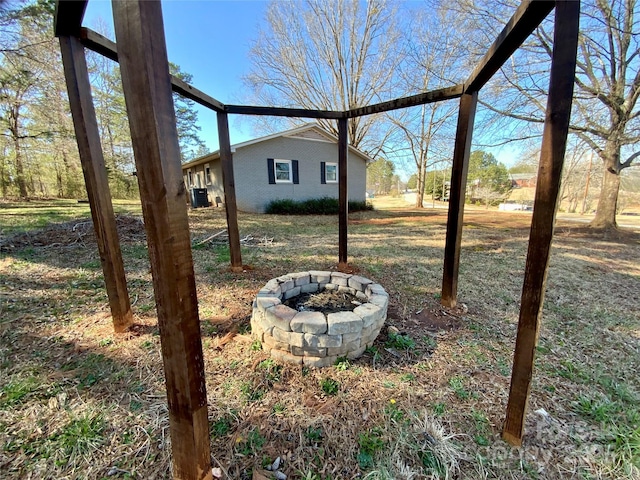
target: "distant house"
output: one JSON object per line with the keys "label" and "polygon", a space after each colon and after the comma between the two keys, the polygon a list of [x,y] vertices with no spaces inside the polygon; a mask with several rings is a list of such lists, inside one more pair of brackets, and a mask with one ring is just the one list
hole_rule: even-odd
{"label": "distant house", "polygon": [[510,174],[513,189],[514,188],[520,188],[535,187],[537,182],[537,174],[533,173],[525,173],[523,174]]}
{"label": "distant house", "polygon": [[[237,207],[240,211],[262,213],[269,202],[276,199],[303,200],[324,197],[338,198],[338,138],[315,124],[307,124],[301,127],[248,141],[232,146],[232,151]],[[224,199],[220,153],[216,151],[182,165],[184,181],[188,189],[203,194],[205,189],[210,204],[219,205]],[[351,201],[365,201],[366,179],[366,164],[373,159],[353,147],[349,147],[348,158],[348,196]]]}

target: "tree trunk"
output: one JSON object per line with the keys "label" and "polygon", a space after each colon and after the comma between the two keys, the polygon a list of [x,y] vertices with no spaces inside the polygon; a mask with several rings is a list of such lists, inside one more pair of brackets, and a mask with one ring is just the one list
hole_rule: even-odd
{"label": "tree trunk", "polygon": [[60,170],[58,165],[55,165],[56,177],[56,182],[58,194],[59,199],[60,198],[64,198],[64,191],[62,174]]}
{"label": "tree trunk", "polygon": [[[58,123],[63,132],[60,139],[60,151],[64,168],[64,175],[59,188],[59,195],[63,198],[70,198],[77,194],[76,170],[69,159],[67,138],[73,138],[71,132],[67,129],[69,117],[62,108],[63,102],[56,103],[56,111]],[[61,92],[65,88],[63,84],[59,90]],[[62,92],[60,96],[64,96]]]}
{"label": "tree trunk", "polygon": [[6,153],[7,151],[6,145],[4,145],[1,153],[0,154],[0,186],[2,193],[2,197],[3,199],[7,197],[7,192],[8,182],[6,173],[7,165],[6,163],[7,157]]}
{"label": "tree trunk", "polygon": [[417,174],[417,186],[415,208],[423,208],[424,195],[425,187],[426,174],[424,170],[419,170]]}
{"label": "tree trunk", "polygon": [[603,182],[597,207],[596,215],[590,224],[591,228],[604,229],[613,229],[617,228],[616,217],[616,213],[619,189],[620,185],[620,174],[607,168],[607,164],[605,164],[603,176]]}
{"label": "tree trunk", "polygon": [[14,147],[16,179],[19,189],[20,198],[26,199],[28,196],[21,149],[20,134],[20,125],[19,121],[20,117],[20,104],[15,104],[10,108],[9,115],[9,128]]}
{"label": "tree trunk", "polygon": [[20,142],[18,138],[14,138],[15,168],[16,166],[16,178],[19,189],[20,198],[25,199],[28,197],[27,188],[25,177],[22,155]]}
{"label": "tree trunk", "polygon": [[[63,194],[64,195],[66,194],[67,197],[71,197],[75,192],[75,178],[73,170],[67,154],[66,146],[63,143],[62,148],[62,158],[64,167],[66,190]],[[65,141],[63,138],[63,142]]]}
{"label": "tree trunk", "polygon": [[621,169],[620,158],[621,144],[619,140],[620,134],[617,131],[612,133],[607,141],[604,149],[600,156],[603,161],[603,175],[602,186],[597,207],[596,215],[589,227],[605,230],[617,228],[616,217],[617,206],[620,183],[620,173]]}

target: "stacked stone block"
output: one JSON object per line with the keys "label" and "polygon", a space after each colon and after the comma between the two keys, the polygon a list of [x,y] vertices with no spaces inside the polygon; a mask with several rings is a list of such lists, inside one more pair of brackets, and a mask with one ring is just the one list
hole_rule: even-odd
{"label": "stacked stone block", "polygon": [[[271,280],[259,291],[253,304],[253,312],[251,320],[252,335],[262,342],[263,349],[270,351],[271,357],[282,362],[317,367],[333,365],[338,357],[357,358],[372,344],[379,333],[386,319],[388,303],[388,294],[381,286],[361,276],[327,271],[310,271],[289,274]],[[307,311],[299,312],[281,303],[302,293],[314,293],[324,290],[334,290],[347,292],[355,296],[362,303],[353,310],[327,314],[319,312]]]}

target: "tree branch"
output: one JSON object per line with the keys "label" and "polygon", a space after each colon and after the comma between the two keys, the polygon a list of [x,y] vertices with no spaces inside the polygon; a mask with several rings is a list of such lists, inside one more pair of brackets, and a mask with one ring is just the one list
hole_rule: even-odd
{"label": "tree branch", "polygon": [[636,158],[640,157],[640,151],[637,151],[628,157],[624,162],[620,164],[619,169],[620,170],[630,167],[632,163]]}

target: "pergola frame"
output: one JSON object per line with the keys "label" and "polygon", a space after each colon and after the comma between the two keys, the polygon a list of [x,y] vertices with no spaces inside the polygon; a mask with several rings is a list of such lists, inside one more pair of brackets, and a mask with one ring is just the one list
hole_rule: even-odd
{"label": "pergola frame", "polygon": [[503,438],[514,445],[521,446],[540,322],[573,94],[580,7],[579,1],[524,0],[465,83],[346,111],[319,110],[257,106],[227,105],[169,74],[160,2],[113,0],[116,37],[120,46],[81,25],[88,0],[57,0],[54,31],[60,42],[70,103],[115,331],[122,331],[132,324],[132,315],[91,92],[84,47],[120,63],[124,94],[129,118],[141,196],[161,338],[173,451],[173,474],[175,479],[211,479],[206,391],[195,282],[188,226],[185,185],[182,178],[172,90],[216,112],[217,118],[232,269],[242,271],[228,114],[258,115],[334,119],[338,121],[339,203],[339,267],[347,267],[348,198],[347,185],[347,122],[351,118],[452,99],[461,98],[455,142],[442,283],[442,305],[453,308],[457,302],[457,287],[466,185],[473,126],[479,91],[503,64],[555,7],[555,27],[547,106],[511,382]]}

